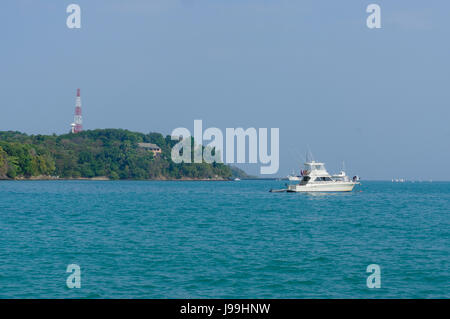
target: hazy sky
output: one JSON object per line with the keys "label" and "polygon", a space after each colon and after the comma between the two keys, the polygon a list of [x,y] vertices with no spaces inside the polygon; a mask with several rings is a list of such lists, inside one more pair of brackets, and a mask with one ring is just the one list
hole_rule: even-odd
{"label": "hazy sky", "polygon": [[[202,119],[204,127],[255,127],[280,128],[280,177],[299,167],[308,146],[317,160],[325,161],[330,171],[337,171],[344,159],[349,172],[365,179],[389,179],[396,177],[419,179],[450,180],[450,40],[450,1],[360,1],[206,0],[71,0],[2,0],[0,6],[0,102],[0,130],[16,130],[34,134],[66,133],[73,119],[76,88],[81,88],[85,129],[123,128],[146,133],[152,131],[168,134],[177,127],[193,128],[193,119]],[[381,5],[382,29],[368,29],[366,8],[371,2]],[[68,29],[66,8],[71,2],[81,5],[81,29]],[[255,174],[259,165],[245,168]]]}

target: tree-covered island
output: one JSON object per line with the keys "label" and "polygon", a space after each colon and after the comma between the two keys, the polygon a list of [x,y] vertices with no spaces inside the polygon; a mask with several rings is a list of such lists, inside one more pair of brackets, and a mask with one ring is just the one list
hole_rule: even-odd
{"label": "tree-covered island", "polygon": [[[236,177],[245,177],[245,173],[237,168],[228,166],[222,163],[174,163],[171,159],[171,149],[178,142],[169,136],[164,137],[161,133],[144,134],[121,129],[99,129],[85,131],[76,134],[50,135],[28,135],[23,133],[11,131],[0,131],[0,179],[110,179],[114,180],[121,179],[146,180],[152,179],[163,180],[226,180]],[[157,146],[159,151],[152,150],[148,145]]]}

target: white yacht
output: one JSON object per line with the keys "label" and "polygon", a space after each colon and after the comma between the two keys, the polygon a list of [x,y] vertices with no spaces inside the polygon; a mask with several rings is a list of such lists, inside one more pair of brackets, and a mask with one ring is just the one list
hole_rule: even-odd
{"label": "white yacht", "polygon": [[302,170],[303,179],[297,184],[287,185],[286,192],[347,192],[352,191],[355,185],[359,184],[356,177],[350,180],[343,170],[339,174],[331,176],[326,170],[324,163],[315,162],[314,160],[309,162],[305,163],[305,170]]}
{"label": "white yacht", "polygon": [[300,181],[302,178],[303,177],[299,175],[295,175],[295,172],[291,173],[293,174],[287,176],[288,180],[291,181]]}
{"label": "white yacht", "polygon": [[340,173],[336,174],[335,174],[331,176],[333,180],[338,181],[350,181],[349,177],[346,174],[344,170],[341,170]]}

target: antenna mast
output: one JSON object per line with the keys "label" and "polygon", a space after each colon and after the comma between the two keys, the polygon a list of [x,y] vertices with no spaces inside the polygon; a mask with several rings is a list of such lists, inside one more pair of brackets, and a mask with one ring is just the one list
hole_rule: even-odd
{"label": "antenna mast", "polygon": [[82,132],[82,116],[81,101],[80,90],[78,87],[77,91],[76,102],[74,119],[74,123],[71,124],[71,129],[72,133],[77,133]]}

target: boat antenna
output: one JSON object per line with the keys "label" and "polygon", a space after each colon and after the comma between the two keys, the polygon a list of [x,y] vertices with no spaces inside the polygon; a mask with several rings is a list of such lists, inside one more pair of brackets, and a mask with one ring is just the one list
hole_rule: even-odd
{"label": "boat antenna", "polygon": [[307,145],[307,148],[306,161],[309,162],[313,161],[314,159],[311,151],[309,145]]}
{"label": "boat antenna", "polygon": [[295,148],[293,148],[288,150],[291,152],[291,156],[293,154],[296,156],[294,157],[299,157],[300,159],[300,167],[306,160],[299,150]]}

